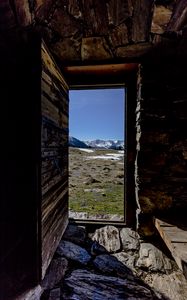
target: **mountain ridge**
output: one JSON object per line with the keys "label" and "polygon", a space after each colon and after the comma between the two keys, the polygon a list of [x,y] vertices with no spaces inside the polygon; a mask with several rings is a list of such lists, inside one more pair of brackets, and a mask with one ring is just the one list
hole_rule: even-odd
{"label": "mountain ridge", "polygon": [[98,139],[90,141],[81,141],[78,139],[71,136],[69,138],[69,145],[70,147],[85,148],[105,149],[112,149],[123,150],[124,148],[124,141],[122,140],[106,140]]}

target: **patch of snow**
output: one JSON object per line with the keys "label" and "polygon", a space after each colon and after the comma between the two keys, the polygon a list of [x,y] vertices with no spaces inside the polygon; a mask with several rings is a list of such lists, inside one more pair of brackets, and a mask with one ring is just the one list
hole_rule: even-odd
{"label": "patch of snow", "polygon": [[120,160],[121,159],[118,155],[118,157],[108,154],[109,155],[102,155],[86,157],[86,160],[97,159],[112,160]]}
{"label": "patch of snow", "polygon": [[112,153],[112,154],[109,153],[105,155],[110,156],[119,157],[123,157],[123,154],[116,153]]}
{"label": "patch of snow", "polygon": [[124,154],[124,150],[119,150],[118,153]]}
{"label": "patch of snow", "polygon": [[82,148],[78,148],[79,150],[89,153],[93,153],[94,151],[94,150]]}

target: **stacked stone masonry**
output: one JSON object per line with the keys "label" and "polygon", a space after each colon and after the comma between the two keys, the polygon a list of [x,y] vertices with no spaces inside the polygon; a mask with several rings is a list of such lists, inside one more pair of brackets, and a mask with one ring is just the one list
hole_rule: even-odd
{"label": "stacked stone masonry", "polygon": [[[187,285],[186,280],[168,253],[161,248],[159,249],[157,243],[154,244],[143,241],[136,232],[129,228],[125,228],[119,229],[113,226],[107,226],[99,228],[93,232],[89,232],[85,227],[81,227],[74,225],[69,225],[53,259],[38,294],[38,299],[45,300],[60,300],[81,299],[79,300],[91,299],[107,300],[138,299],[185,300],[187,296]],[[76,240],[74,235],[76,230]]]}
{"label": "stacked stone masonry", "polygon": [[[140,59],[160,44],[165,43],[171,43],[170,38],[172,32],[184,38],[184,31],[182,30],[187,18],[185,0],[178,1],[177,6],[174,0],[169,1],[137,0],[138,1],[130,0],[126,1],[118,0],[86,0],[65,0],[67,1],[51,0],[44,1],[36,0],[12,0],[14,1],[2,0],[0,6],[0,12],[2,9],[2,13],[1,25],[3,30],[13,30],[22,28],[35,28],[42,36],[50,48],[52,52],[59,61],[64,64],[97,61],[119,61],[123,59],[130,61]],[[169,51],[173,51],[171,47]]]}

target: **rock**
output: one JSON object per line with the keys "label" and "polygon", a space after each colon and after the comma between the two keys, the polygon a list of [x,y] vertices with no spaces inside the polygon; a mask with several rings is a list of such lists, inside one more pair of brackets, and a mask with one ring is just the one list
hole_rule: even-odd
{"label": "rock", "polygon": [[64,258],[56,258],[58,259],[53,259],[48,269],[43,281],[42,280],[42,284],[41,284],[44,289],[51,289],[57,284],[61,281],[64,276],[68,266],[68,261]]}
{"label": "rock", "polygon": [[69,293],[64,291],[63,295],[63,299],[70,300],[95,300],[106,300],[104,299],[111,300],[122,300],[126,299],[131,300],[142,299],[144,300],[149,299],[154,300],[152,299],[157,299],[151,290],[141,285],[135,281],[130,281],[126,279],[122,279],[114,277],[94,274],[85,270],[81,270],[79,269],[72,272],[70,276],[65,280],[65,284],[68,288],[70,292]]}
{"label": "rock", "polygon": [[98,183],[102,182],[98,180],[97,179],[92,177],[93,176],[89,176],[86,180],[85,182],[84,180],[84,184],[89,185],[93,183]]}
{"label": "rock", "polygon": [[89,0],[90,1],[83,1],[81,2],[83,7],[84,21],[84,32],[85,36],[94,36],[94,35],[98,36],[102,36],[107,35],[108,31],[108,26],[107,9],[105,1],[95,1],[93,2]]}
{"label": "rock", "polygon": [[153,277],[152,285],[155,290],[160,292],[163,295],[167,297],[167,299],[174,300],[186,300],[187,298],[187,282],[184,276],[181,272],[182,271],[176,271],[168,275],[164,275],[154,274]]}
{"label": "rock", "polygon": [[68,226],[63,236],[63,239],[70,241],[77,244],[81,244],[84,243],[86,236],[86,232],[85,227],[73,225],[68,225]]}
{"label": "rock", "polygon": [[60,300],[61,292],[60,288],[56,288],[56,289],[51,290],[49,295],[49,299],[47,300]]}
{"label": "rock", "polygon": [[57,254],[64,256],[69,259],[76,261],[84,265],[88,265],[86,264],[90,261],[91,257],[85,249],[68,241],[64,241],[62,240],[59,245],[57,249]]}
{"label": "rock", "polygon": [[117,228],[113,226],[106,226],[96,230],[94,236],[93,234],[92,240],[94,240],[98,242],[101,245],[109,252],[115,252],[119,250],[121,246],[120,243],[120,241],[119,232]]}
{"label": "rock", "polygon": [[132,40],[135,42],[143,42],[148,40],[149,38],[149,33],[151,28],[152,14],[153,9],[154,5],[154,0],[143,0],[139,1],[140,0],[136,1],[135,0],[133,16],[132,35]]}
{"label": "rock", "polygon": [[132,10],[133,10],[130,4],[131,1],[126,1],[120,0],[116,1],[114,0],[110,0],[112,1],[107,1],[108,17],[110,26],[111,25],[116,26],[122,23],[132,15]]}
{"label": "rock", "polygon": [[141,209],[142,212],[148,214],[148,213],[151,214],[155,211],[157,210],[162,211],[168,209],[172,206],[173,201],[172,196],[168,195],[168,193],[161,191],[145,190],[141,196],[140,194],[139,201]]}
{"label": "rock", "polygon": [[68,37],[69,38],[65,38],[62,40],[58,41],[54,44],[51,47],[52,52],[56,55],[63,61],[69,61],[73,60],[76,61],[80,60],[80,47],[79,43]]}
{"label": "rock", "polygon": [[122,248],[127,251],[130,250],[137,250],[138,252],[140,244],[139,240],[139,236],[136,232],[129,228],[122,228],[120,232],[120,236],[122,244]]}
{"label": "rock", "polygon": [[89,37],[87,38],[82,38],[82,42],[81,51],[82,60],[90,60],[94,59],[95,60],[100,59],[98,60],[105,59],[109,59],[113,56],[112,55],[110,52],[109,46],[107,45],[106,40],[102,37]]}
{"label": "rock", "polygon": [[152,48],[153,47],[151,43],[145,42],[147,43],[139,43],[131,45],[123,46],[118,47],[116,50],[116,55],[117,57],[130,58],[140,57],[148,53]]}
{"label": "rock", "polygon": [[135,266],[135,255],[132,255],[124,252],[121,252],[113,254],[114,257],[118,259],[119,263],[120,262],[127,267],[131,269],[132,272],[136,273]]}
{"label": "rock", "polygon": [[167,273],[172,270],[172,265],[170,260],[158,249],[153,245],[149,243],[142,243],[140,246],[139,258],[137,262],[137,266],[140,268],[145,269],[147,269],[151,271],[158,272]]}
{"label": "rock", "polygon": [[110,37],[112,43],[114,47],[123,46],[127,44],[128,44],[128,30],[127,26],[123,23],[122,24],[115,28],[111,34]]}
{"label": "rock", "polygon": [[166,7],[162,5],[159,5],[154,7],[154,12],[152,22],[151,32],[159,34],[165,33],[164,32],[166,29],[168,23],[171,17],[172,11]]}
{"label": "rock", "polygon": [[106,249],[102,246],[96,241],[93,241],[91,244],[91,246],[90,251],[93,256],[94,256],[106,253]]}
{"label": "rock", "polygon": [[81,19],[82,17],[82,13],[79,6],[78,2],[75,0],[69,0],[68,10],[69,14],[70,14],[77,19]]}
{"label": "rock", "polygon": [[118,276],[124,278],[132,278],[132,273],[130,269],[128,268],[115,257],[107,254],[105,254],[97,256],[93,262],[93,263],[97,269],[99,269],[101,272],[109,274],[112,276]]}
{"label": "rock", "polygon": [[113,214],[109,214],[108,217],[109,220],[112,221],[119,221],[117,222],[122,221],[123,223],[124,219],[124,216],[122,216],[115,214],[111,215]]}
{"label": "rock", "polygon": [[[50,26],[56,32],[61,36],[63,36],[63,38],[66,38],[74,35],[78,33],[81,27],[79,22],[75,19],[72,18],[65,10],[60,8],[56,8],[54,12],[53,18],[51,19]],[[63,23],[62,21],[63,19]]]}
{"label": "rock", "polygon": [[79,212],[69,211],[69,218],[72,219],[88,219],[89,218],[89,214],[86,212]]}

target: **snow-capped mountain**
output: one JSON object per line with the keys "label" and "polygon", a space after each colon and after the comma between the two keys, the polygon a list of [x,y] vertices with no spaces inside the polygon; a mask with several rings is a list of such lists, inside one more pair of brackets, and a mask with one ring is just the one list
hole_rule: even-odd
{"label": "snow-capped mountain", "polygon": [[77,139],[71,136],[69,138],[69,145],[70,147],[85,148],[89,148],[89,146],[85,143],[84,142]]}
{"label": "snow-capped mountain", "polygon": [[124,148],[124,141],[120,140],[101,140],[99,139],[91,141],[80,141],[80,140],[75,138],[71,136],[69,138],[69,146],[71,147],[84,148],[88,148],[105,149],[112,149],[123,150]]}
{"label": "snow-capped mountain", "polygon": [[103,149],[117,149],[119,150],[124,149],[124,141],[120,140],[104,140],[96,139],[98,140],[89,141],[85,141],[85,142],[88,146],[92,148]]}

